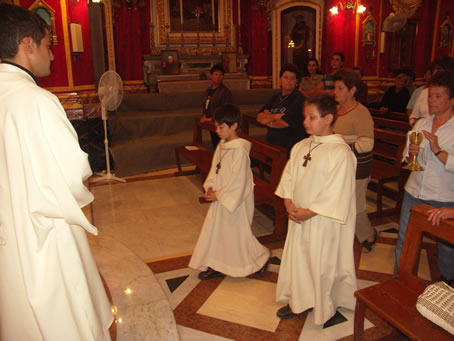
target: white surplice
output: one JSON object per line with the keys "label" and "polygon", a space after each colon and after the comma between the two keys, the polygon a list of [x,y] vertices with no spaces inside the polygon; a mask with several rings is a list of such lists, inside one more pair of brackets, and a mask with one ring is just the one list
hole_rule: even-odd
{"label": "white surplice", "polygon": [[[356,210],[355,201],[355,181],[356,159],[351,150],[340,135],[334,134],[326,136],[313,136],[298,143],[293,148],[276,193],[279,197],[290,199],[297,208],[306,208],[318,214],[300,224],[290,220],[279,273],[276,298],[278,302],[288,303],[294,313],[300,313],[312,307],[315,324],[322,324],[334,315],[338,306],[354,309],[355,303],[354,292],[357,288],[353,254]],[[311,159],[304,168],[304,157],[311,150]]]}
{"label": "white surplice", "polygon": [[251,143],[244,139],[238,138],[228,142],[221,140],[214,154],[210,171],[204,184],[205,191],[211,187],[216,193],[218,200],[211,203],[189,265],[193,269],[206,270],[208,266],[231,277],[243,277],[259,270],[269,258],[270,252],[267,248],[260,244],[252,232],[251,227],[254,210],[254,187],[249,155]]}
{"label": "white surplice", "polygon": [[49,92],[37,86],[31,76],[14,65],[0,64],[0,279],[0,340],[41,341],[73,341],[110,340],[108,329],[113,319],[109,303],[88,243],[85,230],[96,235],[97,231],[84,215],[80,208],[93,201],[93,196],[83,184],[83,180],[92,175],[86,154],[80,149],[76,133],[57,98]]}

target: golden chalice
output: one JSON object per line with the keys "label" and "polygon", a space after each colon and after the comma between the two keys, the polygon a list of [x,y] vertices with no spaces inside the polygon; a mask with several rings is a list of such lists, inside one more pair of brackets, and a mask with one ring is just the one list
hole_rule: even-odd
{"label": "golden chalice", "polygon": [[[417,161],[417,154],[412,156],[412,161],[402,168],[413,171],[423,171],[424,169]],[[409,135],[410,143],[413,144],[420,145],[424,139],[423,133],[419,132],[411,132]]]}

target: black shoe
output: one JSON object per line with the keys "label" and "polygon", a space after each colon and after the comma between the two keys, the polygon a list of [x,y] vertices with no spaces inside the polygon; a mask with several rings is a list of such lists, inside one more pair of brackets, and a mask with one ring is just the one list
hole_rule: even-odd
{"label": "black shoe", "polygon": [[198,278],[201,280],[207,280],[215,278],[225,277],[225,275],[219,272],[212,269],[209,266],[207,270],[200,273],[199,272]]}
{"label": "black shoe", "polygon": [[369,253],[375,245],[377,241],[378,235],[378,233],[376,229],[374,229],[374,237],[372,241],[367,240],[367,239],[362,242],[362,246],[368,251],[363,253]]}
{"label": "black shoe", "polygon": [[255,275],[262,276],[265,272],[266,271],[269,264],[270,258],[268,258],[268,259],[265,263],[261,269],[256,272],[255,271]]}
{"label": "black shoe", "polygon": [[297,314],[294,314],[291,309],[289,305],[286,305],[278,310],[276,315],[277,315],[278,318],[283,319],[289,319],[297,316]]}

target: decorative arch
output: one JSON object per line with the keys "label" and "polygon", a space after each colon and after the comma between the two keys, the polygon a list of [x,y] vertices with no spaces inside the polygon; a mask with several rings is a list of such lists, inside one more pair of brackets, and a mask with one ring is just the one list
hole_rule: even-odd
{"label": "decorative arch", "polygon": [[55,10],[48,4],[43,0],[36,0],[29,8],[29,10],[34,12],[44,19],[49,26],[50,28],[50,32],[51,40],[54,45],[57,45],[58,41],[58,38],[56,34],[55,21]]}
{"label": "decorative arch", "polygon": [[271,15],[272,35],[272,65],[273,87],[278,89],[279,85],[279,74],[283,57],[281,47],[284,39],[282,29],[282,24],[281,20],[283,12],[293,7],[307,7],[315,9],[315,23],[314,27],[315,31],[315,51],[312,51],[312,56],[316,58],[320,61],[321,53],[321,47],[323,16],[324,4],[324,0],[309,0],[305,1],[289,0],[277,0],[274,4]]}

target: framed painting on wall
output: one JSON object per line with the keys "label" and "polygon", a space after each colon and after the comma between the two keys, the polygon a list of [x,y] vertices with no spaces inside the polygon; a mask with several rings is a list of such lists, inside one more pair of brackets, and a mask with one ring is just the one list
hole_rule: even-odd
{"label": "framed painting on wall", "polygon": [[452,36],[453,26],[451,20],[449,16],[447,16],[445,20],[442,23],[440,27],[440,36],[439,47],[449,47],[451,46]]}
{"label": "framed painting on wall", "polygon": [[167,75],[175,75],[180,73],[179,60],[178,51],[176,50],[163,50],[161,56],[161,58],[162,74]]}
{"label": "framed painting on wall", "polygon": [[192,32],[201,31],[210,32],[214,30],[219,32],[219,0],[166,0],[168,8],[170,27],[170,31],[175,32],[179,32],[183,31],[188,32]]}

